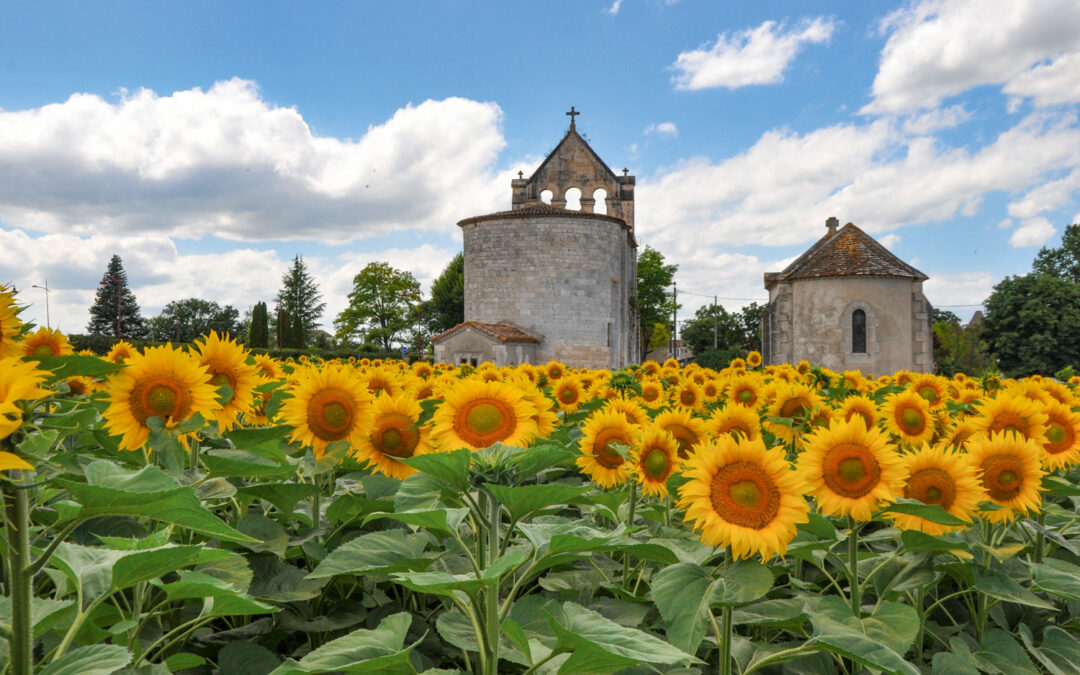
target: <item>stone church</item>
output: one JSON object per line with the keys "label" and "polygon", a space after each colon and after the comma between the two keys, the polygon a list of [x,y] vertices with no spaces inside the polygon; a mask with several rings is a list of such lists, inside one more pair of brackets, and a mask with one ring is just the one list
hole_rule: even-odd
{"label": "stone church", "polygon": [[902,261],[855,225],[849,223],[841,228],[836,217],[826,220],[827,234],[782,271],[763,275],[770,299],[762,315],[763,360],[766,364],[793,363],[803,360],[838,371],[859,369],[865,373],[886,374],[902,369],[918,372],[930,372],[933,367],[931,307],[922,291],[926,275]]}
{"label": "stone church", "polygon": [[639,325],[636,309],[637,247],[634,235],[634,176],[614,173],[577,131],[574,119],[579,114],[571,107],[569,129],[556,147],[527,179],[521,171],[511,183],[511,210],[466,218],[458,223],[464,238],[465,321],[432,338],[436,361],[473,364],[490,361],[498,365],[541,364],[554,359],[573,367],[616,369],[639,361]]}

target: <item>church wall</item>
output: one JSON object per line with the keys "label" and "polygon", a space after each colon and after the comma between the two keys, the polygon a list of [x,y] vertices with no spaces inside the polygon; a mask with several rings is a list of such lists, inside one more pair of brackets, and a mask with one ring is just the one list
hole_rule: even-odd
{"label": "church wall", "polygon": [[[918,322],[920,313],[913,306],[914,292],[922,293],[910,279],[863,277],[817,277],[789,281],[791,296],[790,303],[784,303],[790,312],[789,323],[782,327],[782,332],[790,335],[790,350],[783,350],[784,360],[794,363],[804,359],[837,371],[856,369],[877,375],[889,373],[902,369],[925,371],[930,369],[924,358],[916,358],[923,350],[922,328]],[[867,354],[851,353],[851,313],[860,308],[867,314]]]}
{"label": "church wall", "polygon": [[465,320],[492,323],[508,320],[544,337],[535,354],[539,363],[554,359],[574,367],[617,368],[631,362],[633,334],[629,300],[636,277],[636,256],[632,265],[627,260],[635,254],[625,228],[618,223],[601,219],[575,218],[570,211],[567,216],[550,216],[481,221],[462,225],[465,255]]}
{"label": "church wall", "polygon": [[436,361],[456,365],[465,357],[467,364],[471,359],[476,358],[478,364],[484,361],[494,361],[493,341],[470,330],[463,330],[433,345],[435,352],[434,357]]}

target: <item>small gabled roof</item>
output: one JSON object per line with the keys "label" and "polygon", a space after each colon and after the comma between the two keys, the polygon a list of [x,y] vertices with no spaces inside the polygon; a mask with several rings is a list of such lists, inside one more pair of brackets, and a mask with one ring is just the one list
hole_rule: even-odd
{"label": "small gabled roof", "polygon": [[921,281],[928,278],[925,274],[896,257],[883,246],[852,223],[848,223],[843,227],[827,234],[780,273],[765,273],[765,282],[767,287],[775,283],[794,279],[839,276],[876,276],[908,278]]}
{"label": "small gabled roof", "polygon": [[495,342],[502,343],[532,343],[537,344],[541,342],[542,337],[508,321],[501,321],[493,324],[474,321],[464,321],[449,329],[430,338],[431,343],[440,342],[461,332],[470,329]]}
{"label": "small gabled roof", "polygon": [[587,141],[576,131],[576,127],[572,124],[563,138],[527,180],[531,182],[536,177],[542,174],[546,166],[556,157],[570,151],[570,146],[577,145],[583,146],[611,181],[616,181],[616,175],[591,147]]}

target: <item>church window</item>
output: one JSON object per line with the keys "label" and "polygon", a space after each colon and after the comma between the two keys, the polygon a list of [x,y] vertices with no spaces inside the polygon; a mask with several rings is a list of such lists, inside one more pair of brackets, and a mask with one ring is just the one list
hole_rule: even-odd
{"label": "church window", "polygon": [[597,188],[593,193],[593,199],[595,200],[593,212],[599,214],[607,214],[607,191],[602,188]]}
{"label": "church window", "polygon": [[852,352],[857,353],[866,353],[866,312],[862,309],[855,309],[851,316],[852,324]]}
{"label": "church window", "polygon": [[543,190],[540,194],[540,198],[542,203],[547,204],[551,204],[554,195],[551,190]]}
{"label": "church window", "polygon": [[581,210],[581,204],[580,202],[582,194],[581,190],[575,186],[567,190],[564,196],[566,203],[565,208],[569,210]]}

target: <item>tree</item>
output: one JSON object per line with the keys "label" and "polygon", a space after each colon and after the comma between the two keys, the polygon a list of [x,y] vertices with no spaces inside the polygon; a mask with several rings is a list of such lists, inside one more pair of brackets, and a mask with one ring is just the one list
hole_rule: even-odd
{"label": "tree", "polygon": [[997,284],[985,304],[984,336],[992,354],[996,357],[1000,368],[1006,376],[1019,377],[1036,373],[1050,375],[1069,365],[1080,364],[1080,340],[1075,339],[1080,332],[1080,283],[1048,274],[1033,273],[1023,276],[1009,277]]}
{"label": "tree", "polygon": [[368,341],[377,342],[383,350],[389,351],[400,333],[408,330],[412,324],[413,303],[419,298],[420,285],[410,272],[398,270],[384,262],[374,262],[369,264],[355,276],[353,289],[349,296],[349,305],[334,321],[337,340],[356,343]]}
{"label": "tree", "polygon": [[984,326],[982,320],[974,319],[966,325],[961,325],[958,318],[956,321],[944,320],[935,321],[933,325],[934,337],[934,360],[939,374],[952,377],[958,370],[974,375],[982,373],[993,365],[993,360],[988,351],[987,345],[982,336]]}
{"label": "tree", "polygon": [[421,304],[421,312],[423,323],[432,334],[447,330],[464,321],[464,260],[463,253],[458,253],[432,283],[431,298]]}
{"label": "tree", "polygon": [[673,264],[665,264],[663,255],[649,246],[638,256],[637,277],[637,305],[640,324],[642,328],[642,345],[652,345],[651,335],[657,323],[670,325],[676,305],[671,289],[678,266]]}
{"label": "tree", "polygon": [[269,345],[269,324],[268,311],[265,302],[260,301],[254,305],[251,314],[251,318],[248,330],[247,342],[247,346],[251,348],[267,348]]}
{"label": "tree", "polygon": [[238,311],[230,305],[220,306],[215,302],[194,298],[170,302],[159,315],[149,321],[149,336],[152,340],[164,342],[189,343],[213,330],[234,336],[241,334],[243,328]]}
{"label": "tree", "polygon": [[[282,287],[275,298],[276,310],[269,318],[269,327],[279,339],[278,346],[299,348],[311,341],[313,332],[320,326],[319,321],[326,307],[314,278],[308,271],[301,255],[297,254],[290,268],[282,277]],[[285,325],[279,327],[280,312],[286,312]],[[284,336],[285,342],[280,341]]]}
{"label": "tree", "polygon": [[714,325],[716,328],[716,343],[718,349],[733,349],[742,350],[746,341],[746,337],[740,315],[727,312],[722,305],[706,305],[699,308],[692,319],[683,322],[680,334],[684,346],[688,346],[695,355],[714,349]]}
{"label": "tree", "polygon": [[90,309],[90,320],[87,327],[87,332],[92,335],[110,335],[116,338],[143,339],[146,335],[146,324],[142,316],[134,295],[128,286],[126,273],[123,268],[120,256],[113,254],[97,290],[94,303]]}
{"label": "tree", "polygon": [[1041,247],[1033,263],[1033,272],[1049,275],[1075,282],[1080,284],[1080,223],[1067,226],[1062,238],[1062,245],[1058,248]]}
{"label": "tree", "polygon": [[762,333],[761,331],[763,306],[756,302],[753,302],[743,307],[740,313],[740,319],[744,336],[743,349],[748,352],[754,350],[758,350],[762,349]]}

